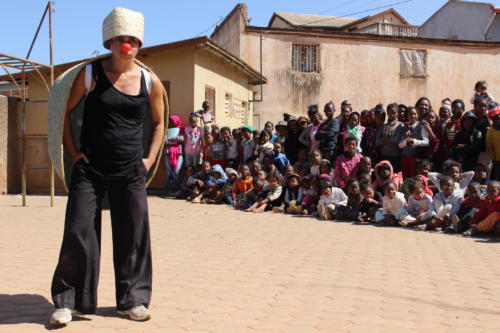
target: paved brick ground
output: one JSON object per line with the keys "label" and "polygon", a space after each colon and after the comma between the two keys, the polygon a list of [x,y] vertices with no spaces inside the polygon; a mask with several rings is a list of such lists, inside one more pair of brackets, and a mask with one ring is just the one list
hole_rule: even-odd
{"label": "paved brick ground", "polygon": [[[500,332],[500,244],[496,240],[466,238],[435,233],[330,222],[270,213],[258,214],[237,212],[227,207],[208,206],[150,197],[150,208],[154,262],[154,288],[152,304],[153,320],[143,323],[137,323],[114,316],[114,294],[109,221],[109,213],[104,214],[103,247],[99,310],[96,316],[81,316],[60,332],[215,332],[219,333],[258,332],[371,332]],[[65,198],[57,198],[55,208],[49,208],[47,197],[28,197],[29,208],[20,207],[20,197],[0,195],[0,332],[40,332],[49,329],[47,321],[52,311],[50,296],[50,283],[61,243]]]}

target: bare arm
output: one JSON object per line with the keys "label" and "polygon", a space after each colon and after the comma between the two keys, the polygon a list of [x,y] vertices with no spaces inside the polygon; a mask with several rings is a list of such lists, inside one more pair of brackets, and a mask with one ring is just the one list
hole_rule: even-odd
{"label": "bare arm", "polygon": [[73,85],[69,96],[65,114],[64,122],[63,139],[63,143],[66,150],[71,159],[73,165],[81,159],[83,158],[87,164],[89,162],[88,158],[81,152],[77,151],[74,142],[72,131],[72,127],[70,119],[70,114],[76,107],[79,103],[83,97],[85,93],[85,67],[79,73],[76,78]]}
{"label": "bare arm", "polygon": [[149,96],[149,100],[151,111],[152,128],[149,152],[147,158],[143,159],[144,164],[147,170],[149,170],[155,161],[163,140],[164,138],[164,112],[163,89],[162,85],[157,76],[152,73],[151,72],[152,86],[151,92]]}

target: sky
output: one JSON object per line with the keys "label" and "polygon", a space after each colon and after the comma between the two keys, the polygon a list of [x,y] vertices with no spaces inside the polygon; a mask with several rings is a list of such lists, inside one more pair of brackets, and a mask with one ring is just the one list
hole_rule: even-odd
{"label": "sky", "polygon": [[[151,46],[211,34],[217,22],[221,21],[241,1],[223,0],[186,0],[182,1],[152,0],[56,0],[54,5],[53,28],[54,64],[59,64],[89,57],[107,52],[102,45],[102,21],[113,8],[119,6],[142,12],[145,17],[145,29],[144,46]],[[266,27],[273,12],[289,12],[335,16],[364,17],[385,10],[390,7],[378,8],[406,0],[312,0],[246,0],[252,25]],[[25,58],[46,5],[46,0],[12,0],[2,2],[2,18],[0,22],[0,53]],[[408,2],[392,6],[413,25],[421,25],[448,0],[407,0]],[[34,61],[49,64],[48,14],[30,57]]]}

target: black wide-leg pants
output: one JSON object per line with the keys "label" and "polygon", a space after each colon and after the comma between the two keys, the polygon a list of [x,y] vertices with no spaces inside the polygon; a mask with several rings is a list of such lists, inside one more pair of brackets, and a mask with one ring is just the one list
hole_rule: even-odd
{"label": "black wide-leg pants", "polygon": [[80,160],[75,166],[72,175],[67,205],[63,240],[59,260],[53,278],[51,291],[55,307],[74,309],[82,313],[95,313],[97,306],[97,290],[99,275],[101,240],[101,219],[102,201],[106,192],[108,192],[112,224],[113,257],[115,276],[116,301],[118,310],[126,310],[139,305],[149,306],[152,288],[152,263],[146,190],[145,183],[147,171],[141,161],[138,161],[135,172],[129,177],[111,179],[101,175],[84,162]]}

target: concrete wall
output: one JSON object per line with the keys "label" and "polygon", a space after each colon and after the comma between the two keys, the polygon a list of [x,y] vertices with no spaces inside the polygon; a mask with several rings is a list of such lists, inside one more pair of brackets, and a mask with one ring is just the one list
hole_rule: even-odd
{"label": "concrete wall", "polygon": [[[232,128],[236,128],[246,124],[251,124],[252,120],[252,113],[248,102],[252,97],[252,93],[249,89],[248,78],[240,72],[236,72],[233,68],[224,63],[222,59],[214,55],[203,49],[198,49],[195,54],[195,70],[194,101],[195,105],[200,107],[205,98],[205,87],[209,86],[215,89],[216,96],[214,113],[215,117],[215,122],[221,126],[228,126]],[[231,97],[233,105],[237,111],[238,106],[246,105],[247,111],[242,114],[238,112],[234,114],[233,110],[226,110],[225,106],[226,94]],[[231,101],[229,106],[231,108]]]}
{"label": "concrete wall", "polygon": [[420,27],[419,32],[419,37],[452,39],[465,40],[475,40],[480,41],[484,40],[484,33],[489,20],[492,14],[492,6],[488,4],[463,1],[449,1],[437,12]]}
{"label": "concrete wall", "polygon": [[240,38],[241,32],[243,32],[247,23],[247,15],[248,9],[245,4],[238,4],[233,10],[227,17],[225,22],[221,25],[216,34],[211,36],[217,43],[219,45],[234,55],[240,58]]}
{"label": "concrete wall", "polygon": [[151,68],[162,81],[170,81],[170,114],[175,114],[186,120],[191,112],[195,109],[193,89],[194,81],[194,47],[185,47],[167,51],[159,52],[142,57],[137,58]]}
{"label": "concrete wall", "polygon": [[[341,100],[349,99],[356,110],[368,109],[381,102],[385,104],[395,102],[413,105],[420,96],[428,96],[433,104],[438,106],[443,97],[461,98],[468,104],[475,82],[482,79],[487,80],[494,96],[500,94],[495,92],[500,86],[500,69],[498,63],[500,47],[465,47],[424,43],[410,43],[398,41],[350,40],[345,38],[300,36],[288,34],[265,33],[263,44],[263,73],[269,79],[265,87],[264,102],[254,104],[254,113],[260,114],[261,120],[281,121],[283,112],[299,115],[305,113],[309,104],[319,104],[321,108],[328,100],[333,100],[338,107]],[[299,73],[291,70],[291,55],[292,43],[320,43],[320,73]],[[427,49],[427,78],[400,78],[400,49]],[[259,33],[247,32],[242,50],[243,59],[252,66],[259,66]]]}

